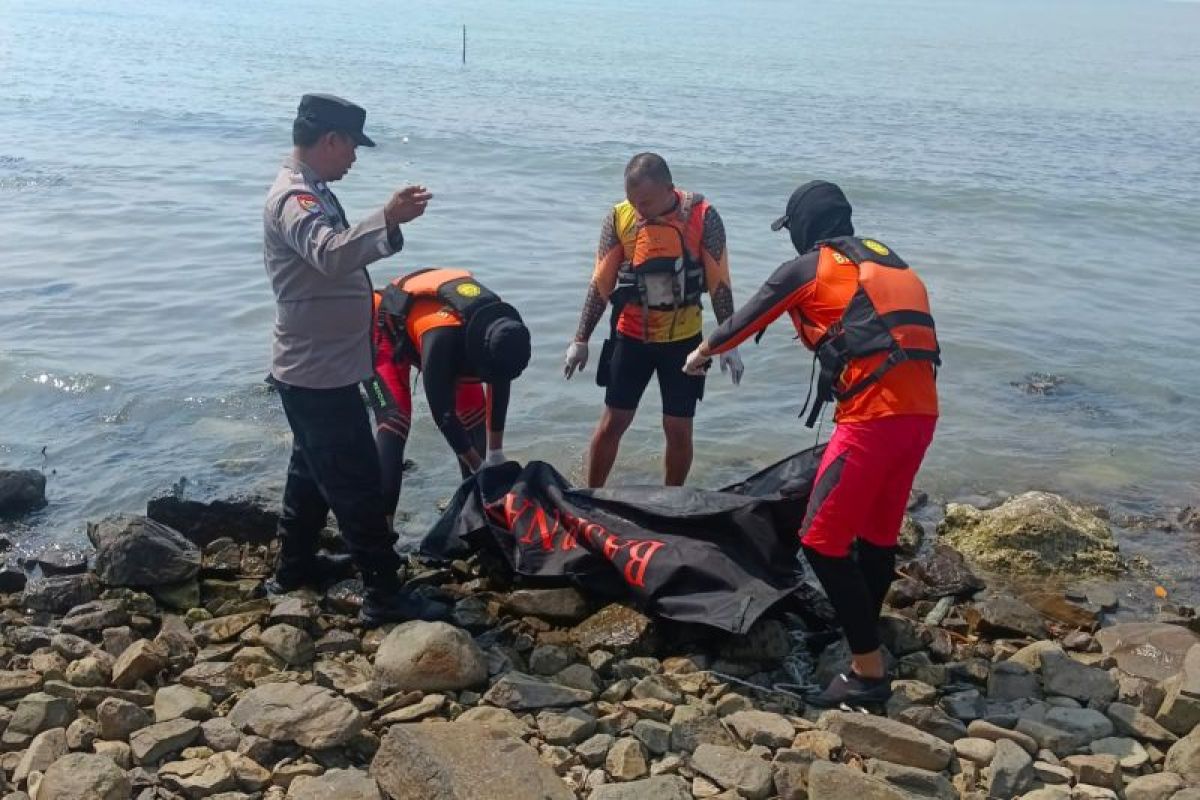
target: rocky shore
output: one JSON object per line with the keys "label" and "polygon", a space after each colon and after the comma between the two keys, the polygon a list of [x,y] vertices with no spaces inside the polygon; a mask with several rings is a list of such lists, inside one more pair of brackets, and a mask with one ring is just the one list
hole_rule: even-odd
{"label": "rocky shore", "polygon": [[911,556],[893,589],[881,631],[897,675],[885,715],[809,709],[800,700],[801,685],[825,682],[846,664],[845,646],[786,615],[761,620],[746,637],[718,636],[661,624],[624,605],[600,603],[569,588],[520,588],[474,559],[437,566],[409,560],[409,584],[454,603],[454,624],[412,622],[365,632],[355,621],[361,586],[351,577],[327,590],[268,599],[261,588],[272,562],[273,514],[252,504],[154,500],[145,516],[116,517],[88,526],[94,552],[76,557],[52,553],[0,566],[0,799],[97,800],[173,798],[341,800],[589,800],[1002,798],[1102,798],[1200,800],[1200,623],[1192,609],[1166,607],[1151,621],[1111,623],[1120,598],[1102,588],[1018,595],[976,576],[972,563],[994,571],[1009,565],[1084,578],[1122,570],[1121,556],[1104,519],[1055,496],[1033,492],[986,511],[950,505],[933,544],[911,520],[904,535]]}

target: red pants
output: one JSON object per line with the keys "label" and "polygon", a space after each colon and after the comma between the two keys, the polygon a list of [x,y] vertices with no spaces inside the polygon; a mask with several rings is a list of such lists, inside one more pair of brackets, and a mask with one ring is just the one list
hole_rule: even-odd
{"label": "red pants", "polygon": [[[413,365],[407,357],[395,361],[394,348],[386,336],[375,334],[375,372],[386,387],[395,405],[389,412],[376,415],[377,429],[388,431],[406,440],[411,426],[412,407],[411,372]],[[476,428],[481,430],[486,420],[486,399],[483,385],[477,381],[459,381],[456,390],[456,413],[465,428],[472,434]]]}
{"label": "red pants", "polygon": [[800,535],[803,544],[827,557],[846,557],[854,540],[859,537],[879,547],[892,547],[896,545],[914,480],[934,433],[937,417],[918,415],[896,415],[863,422],[838,424],[826,450],[818,472]]}

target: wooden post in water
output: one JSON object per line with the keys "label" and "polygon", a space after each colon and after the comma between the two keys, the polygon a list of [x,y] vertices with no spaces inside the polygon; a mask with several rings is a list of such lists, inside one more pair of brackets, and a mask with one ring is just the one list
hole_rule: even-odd
{"label": "wooden post in water", "polygon": [[465,24],[462,27],[462,64],[466,65],[467,57],[467,28]]}

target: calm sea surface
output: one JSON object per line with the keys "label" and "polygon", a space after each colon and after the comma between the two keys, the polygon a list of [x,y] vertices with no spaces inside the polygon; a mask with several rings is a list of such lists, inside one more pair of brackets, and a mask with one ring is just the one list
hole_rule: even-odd
{"label": "calm sea surface", "polygon": [[[658,3],[565,1],[311,2],[0,0],[0,464],[48,471],[50,507],[31,518],[25,544],[78,542],[84,521],[117,510],[139,510],[147,497],[184,477],[195,497],[280,489],[290,440],[277,400],[264,385],[274,304],[261,262],[261,203],[288,145],[294,105],[305,90],[339,93],[364,105],[376,141],[336,190],[355,219],[407,182],[424,182],[436,195],[427,215],[407,228],[405,252],[372,268],[377,284],[422,265],[467,266],[521,309],[534,332],[534,361],[515,389],[506,450],[517,459],[545,459],[575,478],[602,400],[590,366],[584,380],[562,381],[561,354],[576,324],[603,213],[621,194],[621,169],[630,154],[651,148],[667,156],[680,186],[705,193],[726,219],[736,295],[744,299],[789,252],[788,241],[767,229],[796,183],[818,177],[839,181],[855,204],[858,231],[884,240],[920,269],[930,288],[945,350],[943,421],[919,483],[942,500],[1047,487],[1124,512],[1156,512],[1200,501],[1200,287],[1200,4],[1182,2],[853,0],[849,2],[670,0]],[[809,363],[781,324],[757,347],[745,346],[746,378],[739,389],[715,374],[697,420],[696,485],[720,485],[814,441],[797,419]],[[418,536],[457,481],[453,460],[423,409],[418,407],[403,505]],[[1169,583],[1194,589],[1200,535],[1122,534],[1126,550],[1149,555]],[[654,392],[621,454],[614,483],[658,480],[661,440]],[[1017,386],[1035,372],[1063,379],[1051,396],[1032,395]],[[460,64],[462,24],[469,26],[469,64]]]}

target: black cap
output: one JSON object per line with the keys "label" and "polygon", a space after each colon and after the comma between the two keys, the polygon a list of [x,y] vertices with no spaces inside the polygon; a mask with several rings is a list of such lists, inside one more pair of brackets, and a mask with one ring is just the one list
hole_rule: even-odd
{"label": "black cap", "polygon": [[323,126],[329,130],[342,132],[351,136],[357,144],[368,147],[374,147],[375,143],[363,131],[366,113],[363,108],[342,98],[326,94],[306,94],[302,96],[298,109],[297,117],[319,126]]}
{"label": "black cap", "polygon": [[854,231],[851,220],[852,208],[844,193],[837,185],[826,181],[817,180],[806,183],[797,188],[790,196],[784,214],[770,225],[773,232],[787,227],[794,246],[802,254],[819,241],[836,237],[853,235]]}
{"label": "black cap", "polygon": [[476,376],[487,382],[510,381],[518,377],[528,365],[531,357],[531,339],[529,331],[515,308],[505,302],[495,302],[477,310],[472,316],[466,332],[466,350],[468,365]]}

